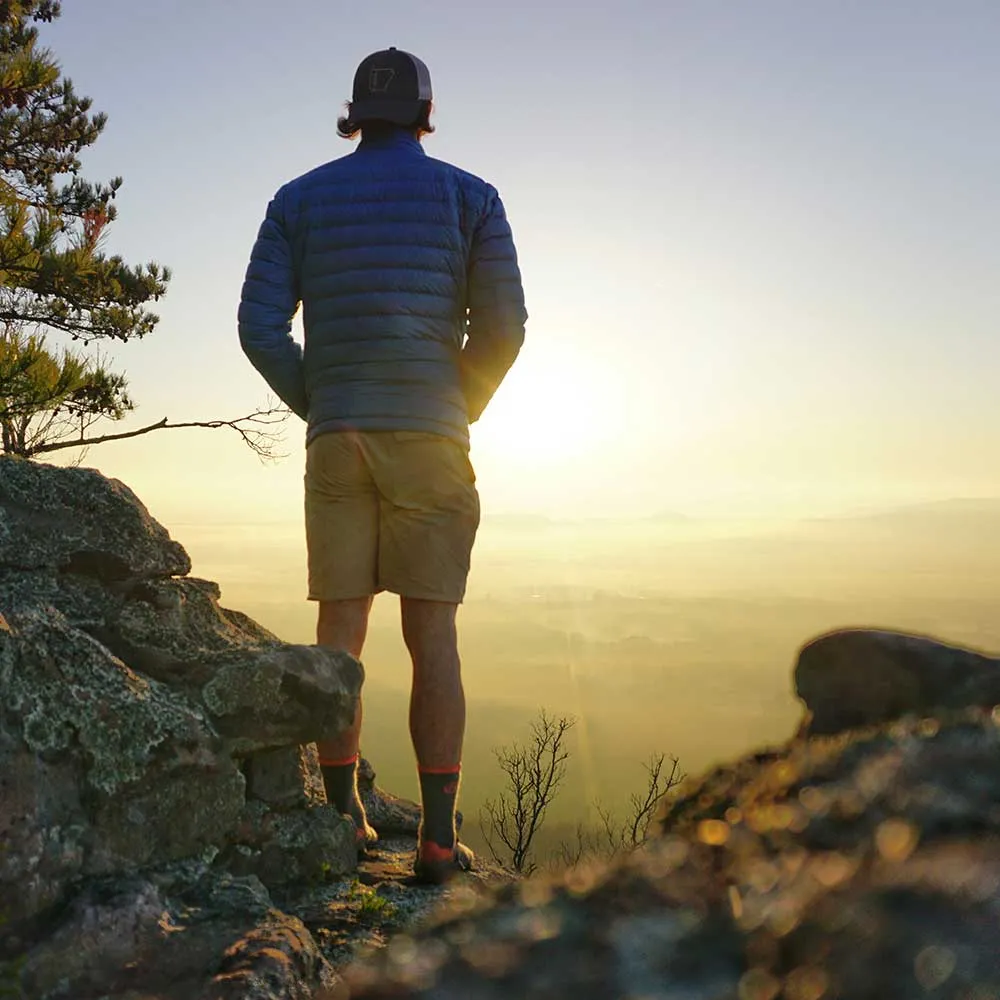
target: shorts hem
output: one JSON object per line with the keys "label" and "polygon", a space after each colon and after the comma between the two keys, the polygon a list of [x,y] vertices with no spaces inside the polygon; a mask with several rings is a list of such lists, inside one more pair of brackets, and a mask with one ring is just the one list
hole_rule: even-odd
{"label": "shorts hem", "polygon": [[329,592],[319,593],[310,591],[307,596],[307,600],[311,602],[329,602],[349,600],[356,600],[368,597],[372,597],[383,591],[383,588],[361,590],[357,589],[349,590],[345,590],[332,594]]}
{"label": "shorts hem", "polygon": [[383,590],[404,599],[419,600],[459,605],[464,602],[465,590],[458,594],[454,592],[446,593],[439,591],[433,591],[425,589],[406,587],[395,587],[391,585],[385,585]]}

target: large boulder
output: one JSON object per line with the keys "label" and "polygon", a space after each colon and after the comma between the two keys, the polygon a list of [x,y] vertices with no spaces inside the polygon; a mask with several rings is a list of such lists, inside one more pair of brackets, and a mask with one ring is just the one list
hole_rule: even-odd
{"label": "large boulder", "polygon": [[199,699],[137,671],[53,608],[11,612],[0,630],[0,688],[4,695],[0,716],[0,825],[8,841],[0,865],[0,904],[6,917],[0,935],[21,933],[18,922],[41,916],[79,876],[101,875],[218,850],[238,838],[246,798],[244,777],[237,759],[255,750],[338,734],[351,718],[361,679],[360,666],[320,650],[280,647],[232,652],[219,660]]}
{"label": "large boulder", "polygon": [[837,733],[845,729],[888,721],[908,713],[921,713],[973,705],[988,707],[1000,703],[1000,658],[925,637],[884,630],[854,629],[831,632],[807,644],[801,651],[794,672],[796,692],[811,713],[807,723],[810,732],[817,734]]}
{"label": "large boulder", "polygon": [[0,612],[51,615],[73,630],[92,638],[137,674],[159,682],[200,708],[233,755],[246,756],[263,750],[336,737],[353,717],[364,674],[360,663],[347,653],[319,647],[283,643],[244,615],[221,607],[216,583],[192,578],[129,581],[109,586],[89,575],[49,571],[20,572],[0,569]]}
{"label": "large boulder", "polygon": [[167,577],[189,573],[191,566],[188,555],[151,516],[132,491],[122,483],[105,477],[95,470],[80,468],[58,468],[7,456],[0,456],[0,566],[24,570],[45,569],[85,573],[110,583],[135,578]]}

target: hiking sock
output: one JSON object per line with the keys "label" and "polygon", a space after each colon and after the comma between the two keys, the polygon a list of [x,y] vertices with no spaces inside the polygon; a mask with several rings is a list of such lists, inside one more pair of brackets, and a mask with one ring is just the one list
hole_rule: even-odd
{"label": "hiking sock", "polygon": [[454,850],[457,838],[455,823],[456,800],[460,781],[460,764],[447,769],[418,769],[423,810],[420,834],[421,843],[429,842],[440,848]]}
{"label": "hiking sock", "polygon": [[377,835],[368,823],[366,813],[357,788],[357,775],[359,754],[356,754],[350,758],[340,761],[321,761],[320,765],[328,802],[336,808],[339,812],[348,816],[354,821],[358,831],[359,843],[372,844],[377,840]]}
{"label": "hiking sock", "polygon": [[342,761],[321,761],[320,765],[328,802],[333,805],[343,814],[351,814],[354,801],[357,796],[357,771],[359,755],[355,755]]}

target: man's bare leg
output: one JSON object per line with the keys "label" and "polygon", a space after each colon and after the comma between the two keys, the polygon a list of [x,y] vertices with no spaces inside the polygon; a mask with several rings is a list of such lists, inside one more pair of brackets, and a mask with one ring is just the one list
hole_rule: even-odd
{"label": "man's bare leg", "polygon": [[411,736],[419,768],[431,770],[447,770],[460,766],[465,724],[465,700],[457,642],[456,618],[457,604],[402,598],[401,603],[403,637],[411,657],[413,672],[409,719]]}
{"label": "man's bare leg", "polygon": [[[361,598],[320,602],[317,630],[317,644],[331,648],[345,651],[360,659],[366,637],[373,596]],[[354,723],[334,741],[326,741],[318,744],[320,760],[337,761],[347,759],[358,752],[362,719],[362,707],[360,697]]]}
{"label": "man's bare leg", "polygon": [[458,844],[455,827],[455,805],[458,789],[465,724],[465,700],[457,642],[456,604],[403,598],[401,604],[403,636],[411,656],[413,671],[410,707],[410,729],[420,777],[423,816],[417,862],[418,872],[435,881],[442,880],[458,867],[471,867],[472,856],[468,849]]}
{"label": "man's bare leg", "polygon": [[[328,800],[343,813],[351,816],[358,828],[360,843],[371,842],[376,839],[374,831],[369,827],[357,790],[356,777],[362,719],[362,705],[360,697],[352,725],[335,740],[321,742],[317,744]],[[345,651],[359,659],[364,645],[373,596],[363,598],[320,602],[317,632],[317,641],[319,645]]]}

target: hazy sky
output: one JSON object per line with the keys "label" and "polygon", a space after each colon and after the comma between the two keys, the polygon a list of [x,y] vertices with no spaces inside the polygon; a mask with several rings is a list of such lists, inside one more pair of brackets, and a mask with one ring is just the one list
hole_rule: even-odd
{"label": "hazy sky", "polygon": [[[956,495],[1000,495],[1000,415],[997,404],[1000,286],[1000,59],[1000,7],[995,0],[781,0],[462,3],[444,0],[343,5],[329,2],[65,0],[62,20],[42,31],[78,88],[111,117],[105,134],[85,159],[88,177],[125,179],[108,247],[134,260],[161,260],[175,272],[154,336],[118,351],[141,407],[132,422],[239,414],[263,400],[267,389],[240,352],[234,315],[247,257],[267,201],[280,183],[352,148],[334,133],[356,64],[367,52],[393,44],[422,56],[435,79],[437,132],[426,148],[495,182],[504,198],[520,253],[530,316],[526,350],[472,439],[486,509],[601,514],[656,511],[796,510]],[[92,452],[87,461],[129,481],[163,520],[299,518],[303,426],[288,424],[288,459],[267,468],[220,431],[164,433]]]}

